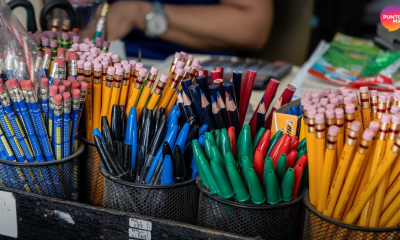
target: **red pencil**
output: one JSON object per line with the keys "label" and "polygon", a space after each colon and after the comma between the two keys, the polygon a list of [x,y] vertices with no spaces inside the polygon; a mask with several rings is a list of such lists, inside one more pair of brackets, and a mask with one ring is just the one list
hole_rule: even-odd
{"label": "red pencil", "polygon": [[213,84],[216,79],[220,79],[220,72],[218,70],[214,70],[212,71],[211,72],[211,81]]}
{"label": "red pencil", "polygon": [[228,128],[228,133],[231,144],[232,154],[235,159],[236,159],[235,153],[236,153],[235,149],[236,143],[235,132],[235,128],[231,126],[231,127]]}
{"label": "red pencil", "polygon": [[[280,97],[281,101],[281,102],[280,106],[277,108],[273,107],[265,122],[264,128],[269,129],[271,129],[272,119],[273,114],[275,110],[286,104],[290,102],[294,93],[296,89],[297,88],[290,84],[289,83]],[[277,104],[276,102],[275,104]]]}
{"label": "red pencil", "polygon": [[[276,94],[277,89],[279,85],[279,81],[275,79],[271,79],[265,91],[263,96],[264,100],[264,104],[267,112],[270,106],[270,105]],[[260,103],[259,103],[249,123],[251,131],[251,135],[253,139],[256,133],[257,113],[257,111],[260,105]]]}
{"label": "red pencil", "polygon": [[264,127],[265,129],[269,129],[269,130],[271,129],[272,119],[273,113],[282,106],[282,97],[280,97],[275,103],[272,108],[270,113],[265,121]]}
{"label": "red pencil", "polygon": [[257,72],[251,70],[247,70],[244,78],[242,84],[240,96],[240,97],[241,98],[236,100],[240,102],[239,115],[239,120],[240,126],[243,126],[244,121],[247,110],[249,103],[250,98],[252,93],[255,79]]}

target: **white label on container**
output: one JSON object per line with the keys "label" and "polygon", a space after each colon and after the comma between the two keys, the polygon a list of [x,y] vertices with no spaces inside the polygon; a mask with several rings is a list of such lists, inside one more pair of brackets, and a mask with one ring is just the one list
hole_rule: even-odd
{"label": "white label on container", "polygon": [[130,218],[129,221],[129,225],[130,227],[144,230],[151,231],[152,229],[152,223],[148,221],[141,220],[133,218]]}
{"label": "white label on container", "polygon": [[10,192],[0,191],[0,234],[3,235],[15,238],[19,237],[18,236],[17,220],[16,205],[16,201],[14,195]]}
{"label": "white label on container", "polygon": [[132,228],[130,228],[129,231],[129,237],[135,238],[138,239],[151,240],[151,233],[150,231],[140,230]]}

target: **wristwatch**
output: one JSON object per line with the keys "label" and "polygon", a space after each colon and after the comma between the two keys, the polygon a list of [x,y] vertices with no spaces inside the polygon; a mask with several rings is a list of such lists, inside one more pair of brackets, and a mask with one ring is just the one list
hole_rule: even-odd
{"label": "wristwatch", "polygon": [[168,27],[168,23],[167,18],[163,5],[159,2],[156,1],[152,3],[152,10],[146,15],[145,20],[145,35],[149,37],[157,37],[161,35],[166,31]]}

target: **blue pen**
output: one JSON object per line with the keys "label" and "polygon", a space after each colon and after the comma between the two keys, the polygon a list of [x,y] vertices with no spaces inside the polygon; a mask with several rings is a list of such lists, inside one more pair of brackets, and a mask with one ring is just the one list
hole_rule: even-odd
{"label": "blue pen", "polygon": [[40,102],[41,110],[44,116],[41,117],[44,119],[44,122],[47,130],[49,127],[49,81],[47,78],[43,78],[42,80],[41,78],[41,85],[39,90],[40,94]]}
{"label": "blue pen", "polygon": [[63,136],[62,138],[63,132],[63,109],[62,98],[61,94],[57,94],[54,98],[55,105],[54,112],[53,133],[54,133],[53,137],[53,141],[55,160],[59,160],[63,158]]}
{"label": "blue pen", "polygon": [[74,139],[75,134],[78,130],[78,121],[79,113],[80,97],[81,91],[78,89],[74,89],[72,93],[72,110],[71,117],[72,125],[71,123],[72,129],[71,128],[70,150],[70,154],[72,154],[74,153],[74,149],[75,137]]}
{"label": "blue pen", "polygon": [[206,134],[204,133],[207,132],[208,128],[208,125],[207,124],[203,124],[201,128],[199,130],[199,136]]}
{"label": "blue pen", "polygon": [[298,106],[298,110],[299,116],[302,116],[303,115],[301,101]]}
{"label": "blue pen", "polygon": [[172,116],[175,112],[179,110],[179,107],[176,105],[175,104],[169,113],[169,115],[167,117],[167,122],[168,124]]}
{"label": "blue pen", "polygon": [[[191,179],[196,177],[198,174],[198,170],[195,160],[194,156],[192,156],[192,161],[191,159],[190,167],[192,168],[192,172]],[[200,145],[203,149],[204,150],[205,137],[206,136],[202,135],[198,138],[198,141]]]}
{"label": "blue pen", "polygon": [[172,161],[171,157],[170,155],[166,155],[163,160],[162,174],[161,177],[161,185],[167,185],[174,184],[173,164]]}
{"label": "blue pen", "polygon": [[[162,161],[162,146],[161,146],[158,151],[155,157],[154,158],[146,178],[146,183],[150,183],[151,184],[155,182],[157,174],[156,169],[156,167],[158,172]],[[168,142],[172,150],[172,145],[173,147],[178,133],[178,125],[174,125],[171,129],[167,131],[167,134],[164,140],[164,142]]]}
{"label": "blue pen", "polygon": [[292,106],[290,110],[291,110],[292,114],[292,115],[299,116],[297,109],[297,107],[296,106]]}
{"label": "blue pen", "polygon": [[63,157],[65,158],[69,156],[70,156],[70,145],[71,125],[71,94],[68,92],[64,92],[63,95]]}
{"label": "blue pen", "polygon": [[[185,123],[181,129],[178,135],[176,140],[175,145],[179,145],[183,150],[186,145],[186,141],[189,133],[190,125],[187,123]],[[172,148],[172,153],[173,153],[175,148]]]}
{"label": "blue pen", "polygon": [[137,116],[136,107],[131,107],[129,114],[127,123],[125,136],[126,136],[124,144],[126,145],[130,145],[131,147],[131,160],[130,158],[131,164],[131,170],[132,172],[135,168],[136,161],[137,145]]}

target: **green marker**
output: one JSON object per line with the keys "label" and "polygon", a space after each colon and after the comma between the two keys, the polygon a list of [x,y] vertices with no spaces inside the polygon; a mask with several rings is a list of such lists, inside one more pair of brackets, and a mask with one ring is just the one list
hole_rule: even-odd
{"label": "green marker", "polygon": [[216,182],[211,170],[211,167],[204,155],[201,147],[197,139],[192,140],[193,154],[194,155],[196,164],[203,176],[201,176],[202,180],[202,181],[206,181],[207,186],[211,194],[214,194],[219,192],[218,185],[217,187]]}
{"label": "green marker", "polygon": [[266,194],[266,190],[265,186],[267,186],[267,175],[269,174],[267,174],[270,170],[274,171],[274,166],[272,158],[268,157],[265,162],[264,167],[264,172],[263,181],[264,191]]}
{"label": "green marker", "polygon": [[294,166],[303,154],[307,153],[307,151],[306,147],[301,149],[297,152],[295,163],[294,161]]}
{"label": "green marker", "polygon": [[239,171],[237,165],[237,164],[234,158],[232,153],[231,152],[227,152],[225,155],[225,159],[224,157],[225,161],[227,167],[230,164],[235,167],[237,171]]}
{"label": "green marker", "polygon": [[242,165],[242,161],[245,156],[248,157],[252,164],[253,164],[253,156],[252,143],[250,129],[250,127],[247,123],[242,129],[240,136],[241,135],[242,136],[240,140],[240,144],[235,146],[237,147],[236,148],[240,149],[239,153],[240,154],[235,156],[237,156],[237,160],[239,165]]}
{"label": "green marker", "polygon": [[267,196],[267,202],[270,204],[276,204],[280,202],[281,202],[282,198],[281,191],[274,171],[270,170],[267,174],[267,182],[266,186],[263,186],[266,188]]}
{"label": "green marker", "polygon": [[259,142],[266,131],[266,129],[262,127],[261,127],[254,137],[252,145],[253,147],[253,151],[255,150]]}
{"label": "green marker", "polygon": [[211,154],[210,155],[212,160],[218,162],[223,170],[224,170],[224,171],[226,175],[226,169],[225,165],[226,165],[224,160],[222,156],[218,150],[216,146],[212,146],[211,150]]}
{"label": "green marker", "polygon": [[213,145],[212,144],[210,140],[208,139],[206,139],[204,145],[205,154],[208,161],[211,161],[212,157],[211,159],[211,150]]}
{"label": "green marker", "polygon": [[[244,132],[244,128],[242,128],[237,139],[236,144],[236,155],[237,159],[239,159],[238,157],[240,154],[241,148],[237,147],[241,145],[241,143],[243,136]],[[240,161],[242,160],[238,160],[238,162]]]}
{"label": "green marker", "polygon": [[297,152],[299,149],[305,148],[303,147],[306,147],[306,138],[302,139],[304,140],[301,140],[297,148]]}
{"label": "green marker", "polygon": [[283,198],[283,201],[291,201],[293,198],[294,180],[294,173],[293,168],[289,168],[286,173],[282,182],[281,186]]}
{"label": "green marker", "polygon": [[264,195],[262,187],[259,181],[258,177],[253,168],[251,168],[247,171],[248,187],[250,191],[251,199],[254,204],[261,204],[265,202],[266,198],[266,196]]}
{"label": "green marker", "polygon": [[216,183],[220,191],[218,194],[219,197],[226,199],[228,199],[234,196],[234,192],[229,180],[224,171],[216,160],[212,160],[211,163],[211,168],[212,172],[215,177],[216,181]]}
{"label": "green marker", "polygon": [[275,145],[278,140],[282,137],[283,133],[280,129],[279,132],[278,130],[272,138],[271,138],[267,151],[265,158],[266,159],[269,155]]}
{"label": "green marker", "polygon": [[221,147],[220,143],[221,139],[221,131],[218,129],[216,129],[214,135],[215,135],[215,139],[216,145],[219,151],[220,151]]}
{"label": "green marker", "polygon": [[242,170],[244,178],[246,185],[248,185],[247,173],[249,169],[253,168],[253,165],[250,160],[246,155],[244,158],[243,156],[242,162],[243,166],[242,164]]}
{"label": "green marker", "polygon": [[246,202],[250,197],[250,195],[244,183],[242,178],[239,173],[237,169],[238,168],[231,164],[230,163],[227,167],[228,176],[234,190],[235,196],[238,202]]}
{"label": "green marker", "polygon": [[210,140],[212,145],[216,145],[215,139],[211,132],[207,132],[203,135],[205,135],[206,139]]}
{"label": "green marker", "polygon": [[220,145],[221,149],[220,150],[221,155],[225,158],[226,153],[230,152],[231,154],[232,152],[232,150],[230,141],[229,136],[227,132],[227,128],[226,130],[225,128],[221,130]]}
{"label": "green marker", "polygon": [[286,171],[286,154],[281,154],[281,155],[278,160],[276,165],[275,172],[277,179],[279,183],[280,184],[281,184],[285,175]]}

